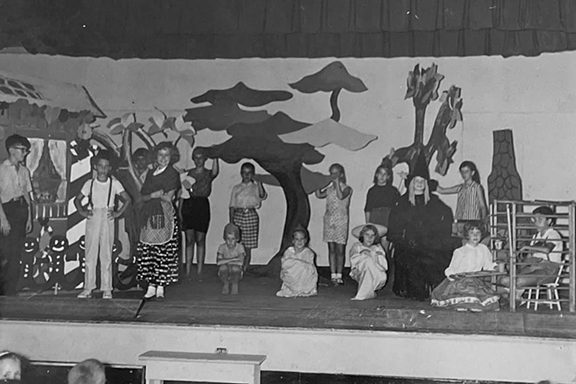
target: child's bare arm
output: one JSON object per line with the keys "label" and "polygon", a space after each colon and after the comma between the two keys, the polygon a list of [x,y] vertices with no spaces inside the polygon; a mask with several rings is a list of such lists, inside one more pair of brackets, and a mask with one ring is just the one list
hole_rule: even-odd
{"label": "child's bare arm", "polygon": [[176,190],[171,190],[166,192],[165,192],[159,197],[163,200],[168,202],[172,202],[173,199],[175,195]]}
{"label": "child's bare arm", "polygon": [[451,187],[444,187],[438,186],[437,188],[437,192],[441,194],[455,194],[459,192],[462,186],[463,185],[459,184]]}
{"label": "child's bare arm", "polygon": [[131,202],[131,200],[127,192],[125,191],[121,191],[123,192],[119,193],[119,197],[122,202],[122,204],[118,210],[113,213],[113,218],[117,218],[123,215],[123,214],[126,210]]}
{"label": "child's bare arm", "polygon": [[219,172],[219,165],[218,158],[214,158],[213,160],[211,172],[212,173],[212,177],[215,178],[218,176]]}
{"label": "child's bare arm", "polygon": [[74,199],[74,204],[77,210],[80,215],[86,218],[92,216],[92,212],[83,208],[81,204],[82,200],[86,197],[84,195],[81,191]]}

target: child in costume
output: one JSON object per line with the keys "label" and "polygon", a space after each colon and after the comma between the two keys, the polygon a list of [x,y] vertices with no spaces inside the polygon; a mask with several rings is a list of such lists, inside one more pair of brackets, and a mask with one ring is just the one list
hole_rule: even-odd
{"label": "child in costume", "polygon": [[223,283],[222,294],[230,294],[234,295],[238,294],[238,286],[239,282],[242,277],[242,270],[246,253],[244,246],[239,242],[240,236],[240,229],[235,225],[230,223],[225,226],[223,235],[225,243],[219,246],[217,252],[218,275]]}
{"label": "child in costume", "polygon": [[308,232],[302,228],[300,229],[295,229],[292,235],[292,246],[285,251],[282,257],[282,267],[280,276],[282,280],[282,288],[275,294],[279,297],[315,296],[317,293],[317,288],[318,274],[314,262],[315,254],[308,246],[309,239]]}
{"label": "child in costume", "polygon": [[[85,238],[85,263],[86,267],[84,289],[77,298],[90,298],[96,286],[96,268],[100,259],[101,276],[101,288],[104,299],[112,299],[112,249],[114,241],[114,231],[115,219],[121,216],[128,206],[130,198],[119,181],[110,174],[112,170],[111,160],[107,152],[101,151],[96,155],[94,163],[95,177],[85,183],[80,192],[73,201],[78,211],[83,217],[87,218]],[[115,211],[115,200],[118,195],[123,204]],[[83,207],[82,202],[86,197],[89,203]]]}
{"label": "child in costume", "polygon": [[358,237],[359,242],[355,243],[350,251],[350,258],[351,270],[350,275],[354,280],[358,282],[358,289],[356,295],[352,300],[362,300],[371,299],[376,297],[376,291],[384,287],[387,280],[387,275],[388,265],[385,252],[380,244],[380,237],[384,235],[386,231],[382,225],[380,231],[376,225],[368,224],[361,227],[357,227],[352,233]]}

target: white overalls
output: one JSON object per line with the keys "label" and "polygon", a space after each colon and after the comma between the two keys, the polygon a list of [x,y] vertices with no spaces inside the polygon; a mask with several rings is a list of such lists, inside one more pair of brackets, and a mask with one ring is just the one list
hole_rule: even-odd
{"label": "white overalls", "polygon": [[84,290],[93,291],[96,287],[96,270],[98,259],[100,259],[100,278],[101,280],[100,289],[105,292],[112,292],[112,252],[114,237],[114,218],[108,218],[108,211],[113,209],[114,199],[112,192],[113,179],[110,177],[108,180],[109,185],[108,190],[107,207],[97,208],[93,208],[92,196],[94,180],[92,180],[90,188],[89,207],[92,211],[92,215],[87,219],[85,239],[85,277]]}

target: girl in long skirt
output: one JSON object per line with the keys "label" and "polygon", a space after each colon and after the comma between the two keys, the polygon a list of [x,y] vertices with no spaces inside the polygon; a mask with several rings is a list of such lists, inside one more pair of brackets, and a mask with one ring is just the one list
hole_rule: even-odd
{"label": "girl in long skirt", "polygon": [[482,237],[481,222],[471,222],[466,224],[464,228],[468,242],[463,246],[455,250],[450,265],[445,271],[446,279],[431,292],[431,304],[435,306],[460,310],[482,311],[499,309],[499,295],[493,290],[488,281],[481,277],[466,276],[470,273],[482,271],[492,271],[496,268],[491,252],[485,245],[480,243]]}
{"label": "girl in long skirt", "polygon": [[179,237],[180,231],[174,204],[175,196],[180,187],[180,180],[179,173],[171,166],[171,160],[174,149],[171,143],[160,143],[156,149],[156,165],[154,170],[149,172],[147,176],[141,191],[142,201],[140,210],[142,227],[140,233],[140,239],[137,247],[138,269],[138,279],[148,283],[148,288],[144,298],[149,299],[153,297],[163,300],[165,287],[176,282],[178,278]]}

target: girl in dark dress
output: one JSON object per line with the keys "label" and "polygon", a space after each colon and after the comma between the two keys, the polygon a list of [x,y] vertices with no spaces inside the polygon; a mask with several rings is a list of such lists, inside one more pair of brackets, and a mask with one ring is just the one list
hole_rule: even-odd
{"label": "girl in dark dress", "polygon": [[140,237],[137,247],[138,271],[138,279],[148,282],[148,288],[144,298],[149,299],[155,296],[159,299],[163,299],[165,287],[178,281],[178,262],[180,238],[180,231],[174,204],[175,196],[180,188],[180,180],[179,173],[172,167],[171,160],[174,149],[170,143],[160,143],[156,149],[156,167],[148,173],[141,191],[142,199],[140,214],[142,227],[140,231]]}
{"label": "girl in dark dress", "polygon": [[444,271],[449,265],[453,250],[459,245],[451,237],[451,230],[453,218],[451,209],[435,195],[430,193],[428,184],[429,178],[428,168],[423,157],[419,157],[414,170],[408,179],[408,190],[399,200],[397,205],[390,214],[388,238],[395,244],[395,254],[394,258],[395,268],[393,291],[399,296],[423,300],[428,298],[432,289],[442,282],[444,278]]}
{"label": "girl in dark dress", "polygon": [[379,224],[388,227],[388,222],[390,213],[400,197],[398,190],[392,185],[392,170],[386,166],[380,165],[376,170],[374,177],[374,185],[368,190],[365,207],[365,213],[366,223],[370,223]]}
{"label": "girl in dark dress", "polygon": [[[186,274],[189,278],[191,274],[191,268],[194,256],[194,249],[196,245],[197,253],[197,274],[200,281],[201,279],[205,257],[206,249],[205,241],[211,217],[209,198],[212,191],[212,182],[218,176],[219,170],[218,159],[214,159],[210,170],[205,167],[206,157],[199,148],[195,148],[192,153],[192,157],[196,167],[191,169],[187,172],[185,180],[182,183],[183,190],[187,192],[188,198],[184,198],[184,193],[181,197],[180,202],[180,214],[182,218],[182,225],[186,235]],[[193,183],[187,179],[194,179]]]}

